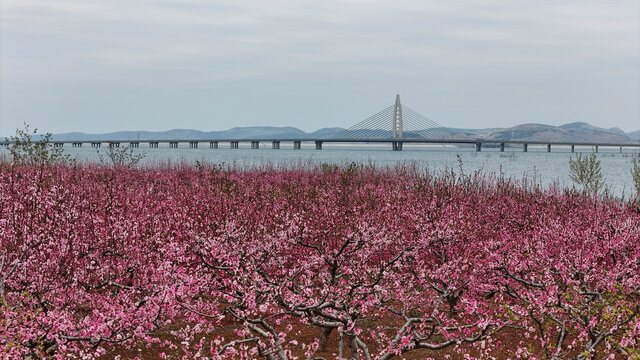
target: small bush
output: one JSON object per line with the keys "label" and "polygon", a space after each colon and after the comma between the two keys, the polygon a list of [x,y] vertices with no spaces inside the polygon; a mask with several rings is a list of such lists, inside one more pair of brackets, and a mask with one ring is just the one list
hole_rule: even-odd
{"label": "small bush", "polygon": [[116,148],[114,144],[110,144],[104,154],[98,150],[98,155],[102,164],[107,164],[111,163],[115,167],[124,167],[130,169],[134,167],[145,157],[145,153],[134,154],[133,148],[129,147],[125,147],[121,148],[117,147]]}
{"label": "small bush", "polygon": [[[65,162],[69,162],[69,155],[63,153],[63,149],[56,147],[50,142],[52,134],[48,133],[41,135],[37,135],[37,129],[30,131],[29,127],[26,123],[23,129],[16,129],[16,134],[6,139],[9,144],[9,151],[14,165],[50,165],[56,163]],[[41,139],[36,140],[37,136]]]}
{"label": "small bush", "polygon": [[640,157],[637,157],[632,159],[632,167],[631,172],[634,188],[638,197],[640,197]]}
{"label": "small bush", "polygon": [[570,172],[569,176],[573,182],[583,187],[583,190],[589,192],[598,192],[604,184],[604,179],[601,171],[600,162],[595,154],[583,157],[582,154],[578,154],[576,160],[572,158],[569,159]]}

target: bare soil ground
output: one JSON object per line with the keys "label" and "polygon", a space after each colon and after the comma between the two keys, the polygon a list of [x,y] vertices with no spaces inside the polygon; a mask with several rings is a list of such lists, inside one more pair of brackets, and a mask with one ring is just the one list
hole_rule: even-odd
{"label": "bare soil ground", "polygon": [[[184,352],[179,349],[173,350],[165,346],[154,344],[150,346],[141,346],[130,349],[114,348],[108,349],[108,353],[102,358],[111,359],[118,356],[124,360],[131,360],[135,359],[146,360],[159,359],[161,352],[165,354],[167,359],[180,359]],[[436,351],[423,349],[417,350],[398,356],[394,359],[404,360],[439,359],[464,360],[469,356],[473,358],[479,358],[479,352],[471,346],[466,346],[461,353],[456,352],[451,348]],[[497,352],[492,354],[497,360],[517,359],[514,355],[518,343],[523,339],[524,334],[521,330],[513,329],[505,329],[494,337],[493,341],[499,344]],[[299,343],[311,344],[321,336],[321,329],[314,327],[299,327],[290,332]],[[313,355],[313,359],[336,359],[338,354],[339,338],[337,332],[333,331],[327,344],[326,351],[318,351]],[[208,349],[210,339],[221,336],[228,340],[237,338],[235,333],[236,325],[224,324],[216,332],[209,335],[205,344]],[[156,334],[162,341],[167,340],[179,346],[180,340],[170,334],[170,329]],[[300,346],[291,348],[298,359],[305,359],[304,352]],[[349,350],[345,342],[343,354],[348,359]],[[378,349],[369,348],[372,358]],[[568,353],[566,357],[568,359],[579,353]],[[626,358],[616,353],[615,360]],[[566,338],[565,344],[570,343],[572,339]],[[539,346],[532,346],[535,350],[540,351]],[[600,356],[604,355],[601,349]]]}

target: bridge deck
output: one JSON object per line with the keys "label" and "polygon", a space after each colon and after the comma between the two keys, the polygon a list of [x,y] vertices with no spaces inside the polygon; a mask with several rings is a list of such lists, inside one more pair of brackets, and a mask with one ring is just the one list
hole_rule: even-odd
{"label": "bridge deck", "polygon": [[[591,146],[616,147],[620,146],[627,147],[640,147],[640,142],[620,143],[575,141],[540,141],[518,140],[473,139],[356,139],[314,138],[255,138],[251,139],[243,138],[234,138],[230,139],[156,139],[134,140],[113,139],[107,140],[61,140],[59,141],[53,140],[49,142],[53,144],[79,144],[102,143],[106,144],[113,143],[123,144],[132,143],[209,143],[214,142],[223,143],[240,142],[244,143],[259,142],[309,142],[313,143],[317,142],[328,143],[390,143],[399,142],[407,144],[469,144],[473,145],[480,144],[519,144],[538,145]],[[7,145],[11,142],[4,141],[0,141],[1,145]]]}

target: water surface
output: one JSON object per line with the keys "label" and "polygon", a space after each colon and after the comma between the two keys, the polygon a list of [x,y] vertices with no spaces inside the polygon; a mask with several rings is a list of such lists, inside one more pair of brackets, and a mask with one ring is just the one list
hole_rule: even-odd
{"label": "water surface", "polygon": [[[572,154],[569,147],[555,147],[549,154],[544,146],[529,146],[529,151],[525,153],[520,147],[507,148],[504,152],[499,152],[497,148],[483,148],[480,153],[471,148],[405,145],[404,151],[390,151],[390,144],[368,145],[356,145],[324,144],[323,150],[314,150],[314,143],[304,144],[301,150],[293,150],[292,145],[282,142],[280,149],[271,149],[271,143],[260,143],[261,149],[250,149],[249,144],[240,143],[240,149],[230,149],[227,144],[221,142],[219,149],[209,149],[207,143],[200,143],[199,149],[189,149],[187,143],[176,149],[161,146],[155,149],[145,148],[146,143],[141,142],[139,149],[133,149],[136,154],[144,154],[143,164],[172,163],[188,162],[219,163],[240,166],[262,165],[267,164],[287,167],[301,165],[329,163],[342,165],[354,162],[361,164],[393,167],[399,164],[411,164],[437,173],[449,169],[459,172],[459,158],[463,165],[463,170],[467,173],[481,170],[487,173],[503,174],[507,177],[518,179],[533,177],[544,186],[555,184],[569,188],[573,185],[569,177],[569,159],[580,153],[587,155],[593,153],[592,147],[576,147],[576,153]],[[633,185],[630,171],[632,158],[640,156],[638,149],[624,149],[621,154],[618,148],[600,148],[598,154],[606,186],[617,196],[633,194]],[[73,158],[82,161],[100,162],[98,152],[102,153],[103,161],[109,162],[106,147],[95,149],[86,145],[81,148],[64,147],[64,151]]]}

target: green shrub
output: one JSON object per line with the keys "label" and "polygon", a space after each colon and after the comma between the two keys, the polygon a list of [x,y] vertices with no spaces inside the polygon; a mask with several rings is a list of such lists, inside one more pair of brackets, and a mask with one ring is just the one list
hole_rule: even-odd
{"label": "green shrub", "polygon": [[637,157],[632,159],[632,167],[631,172],[633,183],[636,193],[637,196],[640,197],[640,157]]}
{"label": "green shrub", "polygon": [[133,148],[129,147],[117,147],[113,144],[110,143],[108,147],[105,151],[104,155],[98,150],[98,155],[102,164],[108,164],[109,162],[115,167],[124,167],[130,169],[134,167],[145,157],[145,153],[134,154]]}
{"label": "green shrub", "polygon": [[604,180],[601,171],[600,162],[595,154],[583,157],[582,154],[578,154],[575,161],[571,157],[569,161],[570,173],[569,175],[572,181],[582,187],[584,191],[591,192],[598,192],[604,184]]}
{"label": "green shrub", "polygon": [[16,129],[16,134],[5,139],[9,144],[9,151],[14,165],[50,165],[54,163],[69,162],[69,155],[63,153],[63,149],[55,146],[50,142],[52,134],[48,133],[41,135],[37,135],[37,129],[30,131],[29,127],[26,123],[23,129]]}

